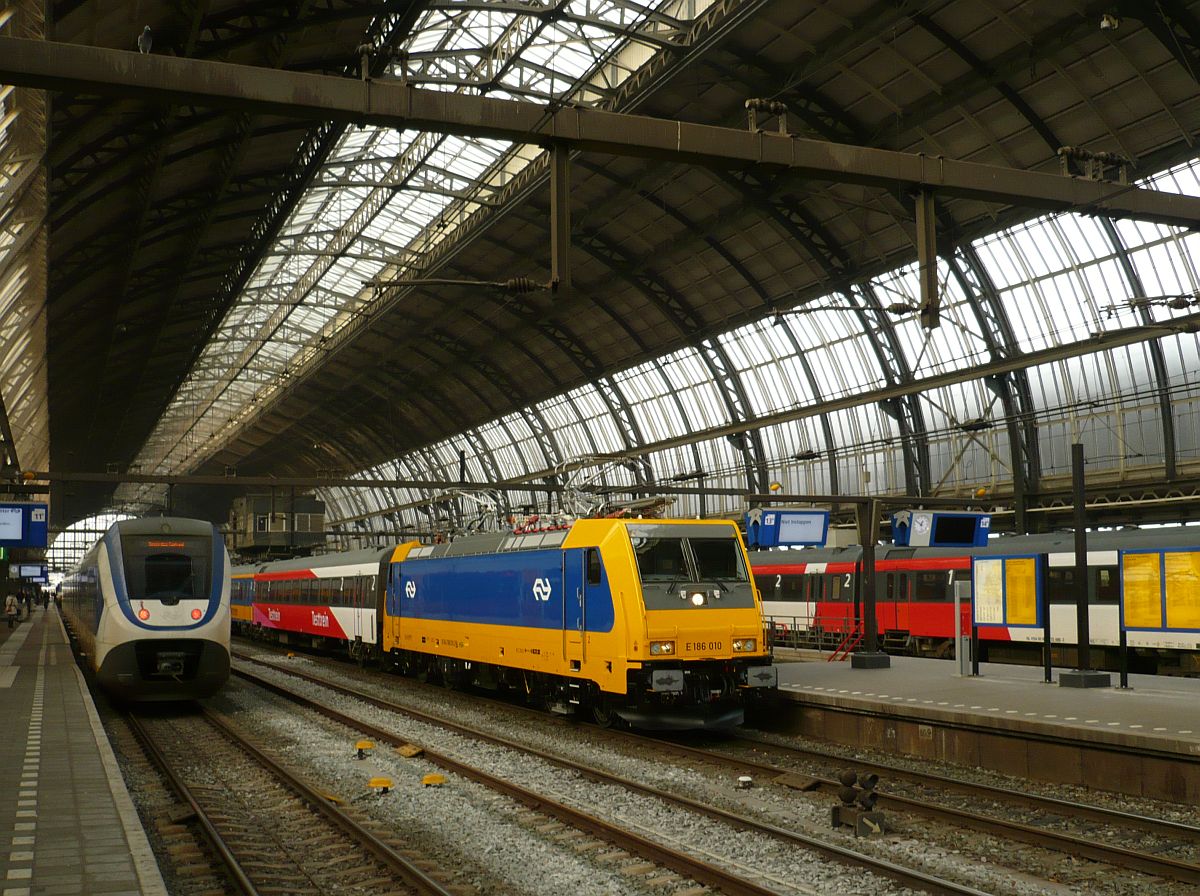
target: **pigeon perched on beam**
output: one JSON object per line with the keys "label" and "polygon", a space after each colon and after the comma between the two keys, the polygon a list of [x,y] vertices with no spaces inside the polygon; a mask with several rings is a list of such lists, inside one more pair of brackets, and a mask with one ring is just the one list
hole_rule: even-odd
{"label": "pigeon perched on beam", "polygon": [[145,26],[143,31],[139,36],[137,40],[137,46],[140,53],[145,54],[150,54],[152,43],[152,35],[150,26]]}

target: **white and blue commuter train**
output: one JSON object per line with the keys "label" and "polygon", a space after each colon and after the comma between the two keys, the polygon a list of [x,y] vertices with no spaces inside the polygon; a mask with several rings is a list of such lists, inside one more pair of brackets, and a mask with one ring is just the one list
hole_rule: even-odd
{"label": "white and blue commuter train", "polygon": [[62,612],[77,637],[86,663],[101,688],[116,698],[127,701],[183,700],[211,696],[227,681],[230,670],[230,561],[221,536],[210,522],[166,517],[119,521],[111,526],[62,583]]}

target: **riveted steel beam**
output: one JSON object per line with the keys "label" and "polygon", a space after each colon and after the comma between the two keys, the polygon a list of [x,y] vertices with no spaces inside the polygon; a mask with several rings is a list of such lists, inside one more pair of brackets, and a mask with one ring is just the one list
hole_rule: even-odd
{"label": "riveted steel beam", "polygon": [[818,179],[913,191],[930,188],[943,196],[958,196],[1010,205],[1138,218],[1191,229],[1200,223],[1200,198],[1165,193],[1108,182],[795,137],[580,108],[548,109],[542,104],[420,89],[398,82],[299,73],[45,41],[0,37],[0,81],[21,86],[234,108],[293,117],[419,129],[545,145],[560,141],[574,149],[669,160],[716,167],[773,166]]}

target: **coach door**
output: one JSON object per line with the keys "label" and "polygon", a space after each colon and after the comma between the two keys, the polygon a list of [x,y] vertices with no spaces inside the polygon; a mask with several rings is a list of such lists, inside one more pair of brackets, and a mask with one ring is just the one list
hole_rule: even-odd
{"label": "coach door", "polygon": [[571,665],[572,670],[579,670],[585,658],[585,596],[584,592],[586,551],[582,549],[568,549],[563,551],[563,619],[564,657]]}

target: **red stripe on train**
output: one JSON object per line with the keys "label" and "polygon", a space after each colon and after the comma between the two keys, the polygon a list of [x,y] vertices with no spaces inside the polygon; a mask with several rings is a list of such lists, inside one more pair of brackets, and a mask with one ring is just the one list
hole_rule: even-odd
{"label": "red stripe on train", "polygon": [[[928,571],[969,570],[971,565],[971,558],[967,556],[955,557],[911,558],[892,560],[877,560],[876,571]],[[799,562],[785,565],[777,563],[751,566],[755,575],[780,575],[823,574],[814,572],[808,574],[807,563]],[[856,572],[857,563],[841,561],[826,563],[823,572],[830,574],[843,574]]]}

